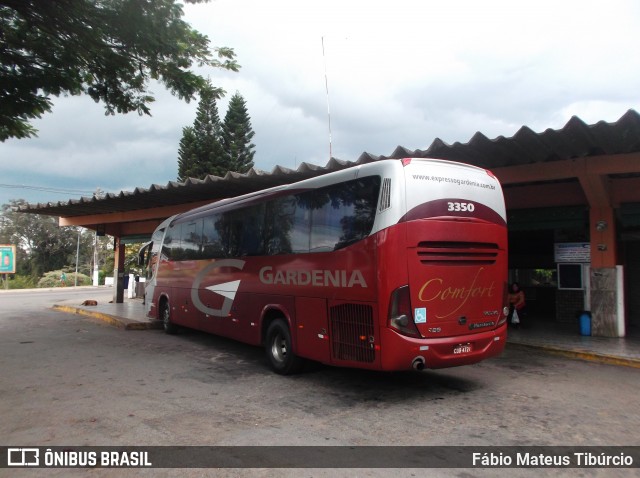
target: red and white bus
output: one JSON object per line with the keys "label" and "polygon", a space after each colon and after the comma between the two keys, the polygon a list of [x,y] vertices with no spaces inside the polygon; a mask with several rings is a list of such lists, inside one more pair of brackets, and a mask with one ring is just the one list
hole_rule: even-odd
{"label": "red and white bus", "polygon": [[298,371],[304,359],[340,366],[393,371],[398,370],[449,367],[475,363],[502,352],[506,339],[507,228],[503,195],[498,179],[487,170],[454,162],[431,159],[401,159],[369,163],[292,184],[216,202],[166,219],[157,229],[144,253],[151,274],[146,287],[147,316],[162,320],[166,332],[173,333],[181,325],[264,347],[275,372],[286,374]]}

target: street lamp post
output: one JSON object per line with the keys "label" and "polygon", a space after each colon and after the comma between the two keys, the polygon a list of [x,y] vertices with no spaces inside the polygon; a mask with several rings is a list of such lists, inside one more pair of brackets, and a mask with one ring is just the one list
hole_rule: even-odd
{"label": "street lamp post", "polygon": [[97,231],[95,232],[94,241],[94,258],[93,279],[93,286],[98,286],[99,284],[99,280],[98,259],[98,253],[97,240],[98,242],[97,235]]}
{"label": "street lamp post", "polygon": [[75,278],[74,287],[77,287],[78,283],[78,272],[79,254],[80,246],[81,228],[78,228],[77,248],[76,259]]}

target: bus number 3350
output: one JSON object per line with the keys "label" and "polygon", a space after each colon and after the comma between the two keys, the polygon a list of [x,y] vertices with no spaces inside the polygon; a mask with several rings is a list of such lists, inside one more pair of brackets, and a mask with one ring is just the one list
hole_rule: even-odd
{"label": "bus number 3350", "polygon": [[475,208],[474,204],[472,203],[456,202],[448,202],[448,211],[457,212],[473,212]]}

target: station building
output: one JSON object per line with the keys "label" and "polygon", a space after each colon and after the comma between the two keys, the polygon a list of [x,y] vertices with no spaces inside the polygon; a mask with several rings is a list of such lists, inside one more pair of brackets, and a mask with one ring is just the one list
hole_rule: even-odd
{"label": "station building", "polygon": [[279,166],[268,172],[253,169],[245,174],[229,173],[224,177],[209,176],[202,180],[192,179],[107,195],[103,198],[85,198],[54,203],[34,204],[22,208],[21,212],[58,216],[60,226],[81,226],[115,237],[116,255],[116,302],[123,301],[124,244],[148,240],[155,227],[167,217],[217,200],[314,177],[334,171],[388,158],[427,157],[459,161],[492,170],[502,183],[508,215],[510,280],[520,283],[527,296],[528,320],[573,326],[586,311],[591,315],[591,335],[606,337],[640,336],[640,115],[632,109],[613,123],[601,122],[589,125],[573,116],[562,129],[536,132],[523,125],[514,136],[490,139],[478,131],[467,143],[448,144],[437,138],[426,150],[410,150],[400,146],[387,157],[364,153],[354,162],[331,159],[324,167],[303,163],[295,170]]}

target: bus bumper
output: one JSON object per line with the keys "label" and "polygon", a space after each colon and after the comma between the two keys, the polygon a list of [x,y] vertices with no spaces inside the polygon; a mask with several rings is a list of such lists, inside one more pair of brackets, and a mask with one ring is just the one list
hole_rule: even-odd
{"label": "bus bumper", "polygon": [[506,323],[496,329],[484,332],[460,336],[439,338],[417,339],[401,335],[391,329],[385,328],[382,331],[380,356],[381,360],[381,369],[390,371],[427,368],[434,369],[452,367],[473,364],[488,358],[499,355],[505,349],[507,333],[507,325]]}

